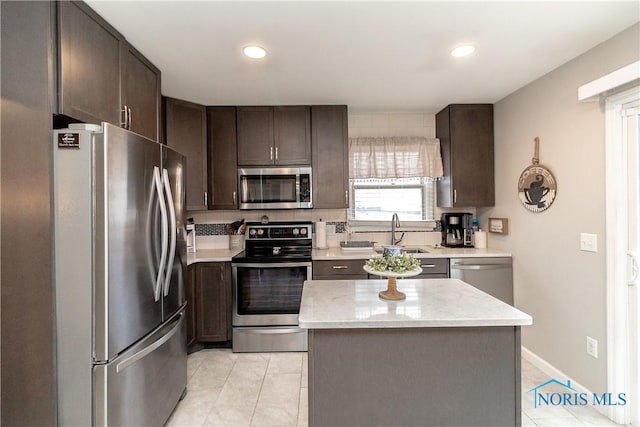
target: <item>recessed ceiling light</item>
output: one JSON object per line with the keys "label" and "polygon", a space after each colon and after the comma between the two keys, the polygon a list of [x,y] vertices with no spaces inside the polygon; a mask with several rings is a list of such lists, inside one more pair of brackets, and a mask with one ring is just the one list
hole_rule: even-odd
{"label": "recessed ceiling light", "polygon": [[266,55],[266,50],[263,48],[259,46],[247,46],[243,48],[243,52],[247,57],[255,59],[260,59],[265,57]]}
{"label": "recessed ceiling light", "polygon": [[466,56],[474,52],[475,51],[475,47],[471,45],[463,45],[456,48],[451,51],[451,55],[455,57],[461,57]]}

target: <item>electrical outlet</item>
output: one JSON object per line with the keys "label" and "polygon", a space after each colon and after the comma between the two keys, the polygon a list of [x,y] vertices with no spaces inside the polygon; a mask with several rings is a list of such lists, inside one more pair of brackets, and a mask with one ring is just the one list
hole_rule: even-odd
{"label": "electrical outlet", "polygon": [[580,233],[580,250],[582,251],[597,252],[597,235],[595,234],[584,233]]}
{"label": "electrical outlet", "polygon": [[586,350],[587,354],[597,359],[598,357],[598,341],[595,339],[591,337],[587,336],[586,339]]}

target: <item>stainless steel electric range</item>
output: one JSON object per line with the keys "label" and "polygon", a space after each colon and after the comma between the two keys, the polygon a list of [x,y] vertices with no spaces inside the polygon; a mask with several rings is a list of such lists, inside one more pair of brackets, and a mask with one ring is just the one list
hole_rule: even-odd
{"label": "stainless steel electric range", "polygon": [[259,223],[247,223],[245,251],[232,258],[233,296],[233,333],[232,348],[234,352],[307,351],[307,331],[298,327],[298,317],[304,280],[312,279],[312,224],[308,222],[272,222],[267,224]]}

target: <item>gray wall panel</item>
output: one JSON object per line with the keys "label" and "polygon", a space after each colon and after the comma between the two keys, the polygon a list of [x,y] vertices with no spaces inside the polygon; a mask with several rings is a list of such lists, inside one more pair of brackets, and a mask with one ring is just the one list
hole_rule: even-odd
{"label": "gray wall panel", "polygon": [[309,426],[472,426],[520,426],[520,412],[519,327],[489,327],[485,328],[434,328],[309,330]]}
{"label": "gray wall panel", "polygon": [[11,2],[1,1],[1,100],[0,181],[1,213],[0,224],[1,250],[1,307],[1,412],[0,423],[4,426],[45,426],[56,425],[54,359],[54,331],[50,178],[53,77],[52,66],[52,2]]}

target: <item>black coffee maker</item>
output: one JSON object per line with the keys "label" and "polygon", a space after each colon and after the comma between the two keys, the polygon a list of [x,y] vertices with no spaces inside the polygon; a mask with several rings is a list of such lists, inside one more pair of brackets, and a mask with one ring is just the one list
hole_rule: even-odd
{"label": "black coffee maker", "polygon": [[472,213],[443,213],[441,217],[442,231],[442,246],[449,247],[473,247]]}

